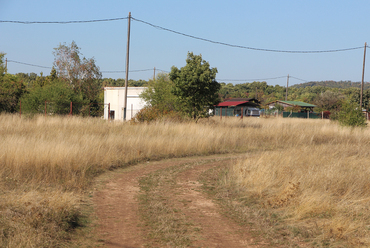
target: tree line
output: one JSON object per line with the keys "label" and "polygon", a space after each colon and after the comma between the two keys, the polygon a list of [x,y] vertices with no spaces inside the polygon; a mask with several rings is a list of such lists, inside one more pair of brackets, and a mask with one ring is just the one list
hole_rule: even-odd
{"label": "tree line", "polygon": [[[22,102],[22,111],[33,113],[42,113],[46,102],[48,102],[49,111],[56,114],[66,114],[70,112],[69,102],[78,103],[74,113],[82,113],[99,116],[101,112],[104,94],[102,88],[107,86],[116,87],[122,87],[125,83],[124,79],[103,78],[94,58],[84,58],[77,43],[73,42],[69,45],[61,44],[54,49],[54,63],[49,75],[30,73],[18,73],[14,75],[6,73],[4,61],[5,54],[0,52],[0,112],[8,112],[13,113],[19,111],[19,103]],[[285,99],[286,87],[277,85],[273,86],[259,81],[234,84],[216,81],[217,68],[211,68],[209,63],[201,58],[202,56],[188,53],[185,66],[181,68],[172,67],[169,74],[159,73],[155,79],[143,80],[128,80],[128,87],[148,87],[142,96],[147,102],[149,106],[154,107],[161,112],[184,113],[190,117],[196,119],[207,115],[207,109],[221,101],[232,98],[257,98],[261,103],[263,109],[272,101]],[[359,103],[360,95],[359,82],[354,83],[349,81],[321,81],[295,85],[288,88],[288,100],[300,101],[315,104],[317,111],[337,111],[345,101]],[[363,108],[370,110],[370,84],[365,84],[365,89],[363,97]]]}

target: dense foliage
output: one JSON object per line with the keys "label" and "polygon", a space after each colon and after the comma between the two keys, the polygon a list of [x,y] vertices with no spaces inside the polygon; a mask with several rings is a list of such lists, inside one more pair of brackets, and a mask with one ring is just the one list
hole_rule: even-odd
{"label": "dense foliage", "polygon": [[[5,53],[0,53],[0,112],[7,112],[11,113],[18,112],[22,100],[22,109],[27,112],[36,113],[43,111],[45,107],[45,101],[48,102],[48,112],[59,114],[65,114],[70,107],[66,107],[71,101],[80,105],[73,109],[73,114],[81,114],[84,110],[86,114],[99,116],[102,109],[103,97],[103,87],[122,87],[125,83],[125,79],[102,78],[94,58],[88,59],[81,57],[80,49],[74,41],[70,45],[60,44],[54,51],[55,58],[54,65],[48,76],[34,73],[19,73],[14,75],[6,73],[4,61]],[[207,108],[220,101],[231,98],[257,98],[261,103],[261,108],[266,108],[268,103],[277,100],[285,100],[286,87],[278,85],[269,85],[263,81],[259,81],[236,84],[215,82],[216,68],[210,68],[209,63],[205,61],[199,56],[189,53],[186,66],[180,69],[173,67],[170,74],[158,74],[155,79],[145,80],[128,80],[128,87],[148,87],[142,96],[146,102],[160,111],[169,112],[173,111],[182,113],[195,118],[207,115]],[[360,83],[347,81],[323,81],[321,82],[310,82],[289,87],[288,92],[288,101],[301,101],[317,105],[315,111],[329,111],[325,113],[338,113],[345,101],[352,103],[359,103],[360,95]],[[370,111],[370,84],[365,83],[362,108]],[[63,107],[55,107],[57,103]]]}
{"label": "dense foliage", "polygon": [[347,101],[345,101],[342,105],[340,111],[336,114],[336,118],[340,124],[344,126],[355,127],[365,127],[367,124],[365,115],[361,112],[363,111],[359,108],[359,104]]}
{"label": "dense foliage", "polygon": [[177,98],[181,105],[181,111],[195,120],[207,116],[209,109],[213,108],[213,106],[219,102],[218,96],[217,94],[221,87],[221,85],[215,80],[217,71],[217,68],[211,68],[208,62],[202,59],[202,55],[195,55],[192,53],[188,53],[185,66],[179,69],[177,67],[173,66],[169,75],[171,80],[174,84],[172,92]]}
{"label": "dense foliage", "polygon": [[169,78],[169,74],[158,74],[155,80],[149,80],[147,88],[140,96],[149,106],[153,106],[157,109],[161,111],[175,111],[180,112],[181,108],[181,104],[177,98],[173,93],[175,85]]}
{"label": "dense foliage", "polygon": [[6,73],[6,69],[4,63],[4,58],[5,54],[0,52],[0,112],[8,112],[12,113],[17,111],[18,107],[19,100],[23,93],[24,93],[25,87],[21,80],[15,76]]}

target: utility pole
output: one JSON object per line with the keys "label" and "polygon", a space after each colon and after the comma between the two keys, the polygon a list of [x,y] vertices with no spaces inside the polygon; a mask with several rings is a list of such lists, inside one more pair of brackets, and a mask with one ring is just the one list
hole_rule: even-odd
{"label": "utility pole", "polygon": [[7,74],[7,59],[6,57],[5,66],[5,74]]}
{"label": "utility pole", "polygon": [[365,41],[364,50],[363,64],[362,79],[361,85],[360,100],[360,106],[362,112],[363,93],[364,82],[364,78],[365,66],[366,50],[367,44]]}
{"label": "utility pole", "polygon": [[287,83],[286,92],[285,101],[287,101],[288,91],[289,79],[289,75],[288,73],[287,79]]}
{"label": "utility pole", "polygon": [[154,72],[153,81],[155,81],[156,75],[156,68],[154,66]]}
{"label": "utility pole", "polygon": [[131,12],[129,12],[128,22],[128,26],[127,43],[126,61],[126,70],[125,87],[125,91],[124,108],[123,106],[124,110],[123,121],[126,121],[127,103],[127,99],[128,83],[129,65],[129,54],[130,36],[130,28],[131,16]]}

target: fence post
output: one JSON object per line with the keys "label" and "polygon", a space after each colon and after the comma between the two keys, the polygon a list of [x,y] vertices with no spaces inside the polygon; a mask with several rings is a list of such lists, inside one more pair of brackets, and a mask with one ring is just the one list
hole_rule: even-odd
{"label": "fence post", "polygon": [[309,110],[307,113],[307,119],[309,119]]}
{"label": "fence post", "polygon": [[72,102],[70,102],[70,111],[69,115],[72,116],[72,110],[73,112],[72,108],[73,110]]}
{"label": "fence post", "polygon": [[20,119],[21,117],[21,99],[20,101]]}
{"label": "fence post", "polygon": [[47,109],[46,105],[47,101],[45,101],[45,118],[46,116],[46,109]]}
{"label": "fence post", "polygon": [[220,107],[220,118],[222,121],[222,107]]}
{"label": "fence post", "polygon": [[131,120],[133,117],[133,104],[131,104]]}
{"label": "fence post", "polygon": [[241,108],[241,121],[243,118],[243,108]]}

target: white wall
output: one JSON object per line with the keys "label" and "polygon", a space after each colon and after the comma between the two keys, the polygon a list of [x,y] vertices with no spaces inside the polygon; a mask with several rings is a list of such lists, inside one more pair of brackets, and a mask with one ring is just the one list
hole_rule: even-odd
{"label": "white wall", "polygon": [[[125,87],[104,87],[104,102],[105,106],[104,111],[104,119],[108,119],[108,103],[110,103],[110,110],[115,112],[114,120],[123,120],[123,109],[125,93]],[[145,102],[138,95],[143,92],[147,87],[128,87],[127,98],[126,116],[126,120],[130,120],[138,112],[145,106]]]}

